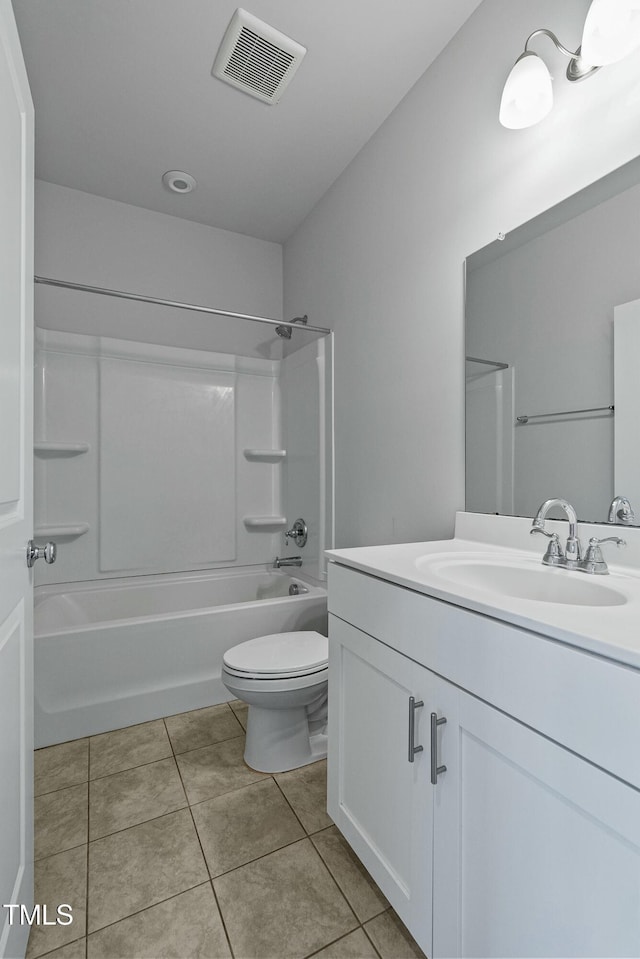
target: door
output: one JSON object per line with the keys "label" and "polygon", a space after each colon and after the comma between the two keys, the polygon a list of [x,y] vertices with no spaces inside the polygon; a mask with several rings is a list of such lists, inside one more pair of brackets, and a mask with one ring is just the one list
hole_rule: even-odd
{"label": "door", "polygon": [[440,784],[434,816],[434,912],[433,957],[445,957],[616,957],[640,955],[640,792],[467,693],[458,691],[458,720],[452,723],[450,740],[439,759],[448,766]]}
{"label": "door", "polygon": [[[425,952],[431,956],[432,894],[431,848],[432,844],[433,790],[430,779],[429,712],[434,676],[426,669],[334,616],[330,616],[328,810],[333,820]],[[410,732],[410,696],[415,700],[413,738]],[[422,747],[409,762],[409,743]]]}
{"label": "door", "polygon": [[33,896],[32,784],[33,728],[32,582],[26,563],[26,545],[33,532],[32,482],[33,276],[32,243],[33,198],[33,110],[10,0],[0,0],[0,897],[0,956],[15,957],[24,955],[29,926],[19,926],[15,911],[4,907],[13,903],[30,904]]}

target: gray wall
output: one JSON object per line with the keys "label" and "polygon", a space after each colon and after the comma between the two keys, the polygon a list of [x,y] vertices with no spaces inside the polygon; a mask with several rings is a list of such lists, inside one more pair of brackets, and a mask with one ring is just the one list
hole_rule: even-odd
{"label": "gray wall", "polygon": [[525,131],[507,131],[499,125],[497,115],[502,86],[529,33],[540,27],[550,28],[572,49],[578,46],[589,0],[486,0],[328,192],[285,246],[285,313],[308,312],[311,322],[335,329],[336,475],[336,546],[348,546],[443,537],[452,533],[455,510],[464,506],[463,261],[467,255],[638,154],[639,56],[605,69],[582,84],[569,85],[562,77],[566,62],[543,37],[536,42],[556,78],[554,111],[542,124]]}
{"label": "gray wall", "polygon": [[[36,181],[35,210],[35,272],[42,276],[274,318],[282,318],[282,245],[218,229],[41,181]],[[191,348],[243,353],[276,359],[282,355],[281,343],[269,328],[242,321],[226,321],[206,315],[139,305],[121,300],[36,286],[36,323],[40,327]],[[264,331],[264,342],[278,346],[278,355],[256,347],[256,329]]]}

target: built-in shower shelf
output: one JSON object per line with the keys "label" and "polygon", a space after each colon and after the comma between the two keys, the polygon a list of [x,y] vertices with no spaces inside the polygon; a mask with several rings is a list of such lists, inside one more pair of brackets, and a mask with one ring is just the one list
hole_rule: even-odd
{"label": "built-in shower shelf", "polygon": [[42,525],[35,528],[34,534],[36,538],[63,537],[76,537],[87,533],[90,527],[88,523],[79,523],[75,524]]}
{"label": "built-in shower shelf", "polygon": [[89,450],[89,443],[66,443],[56,442],[36,441],[34,444],[34,452],[39,453],[65,454],[72,455],[84,453]]}
{"label": "built-in shower shelf", "polygon": [[245,458],[250,461],[258,461],[276,463],[281,461],[286,458],[287,452],[285,449],[245,449],[244,452]]}
{"label": "built-in shower shelf", "polygon": [[273,516],[246,516],[243,521],[245,526],[248,530],[271,532],[284,528],[287,524],[286,517],[275,515]]}

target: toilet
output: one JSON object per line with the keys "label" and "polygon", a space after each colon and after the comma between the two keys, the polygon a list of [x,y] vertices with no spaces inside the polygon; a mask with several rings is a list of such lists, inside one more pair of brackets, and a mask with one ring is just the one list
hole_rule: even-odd
{"label": "toilet", "polygon": [[223,657],[222,682],[237,699],[249,704],[244,759],[251,768],[263,772],[281,772],[300,767],[324,758],[327,753],[327,733],[328,639],[316,631],[293,631],[261,636],[242,643],[228,650]]}

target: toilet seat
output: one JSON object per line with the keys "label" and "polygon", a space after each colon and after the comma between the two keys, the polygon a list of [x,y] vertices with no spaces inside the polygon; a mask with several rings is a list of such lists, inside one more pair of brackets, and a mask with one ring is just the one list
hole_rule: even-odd
{"label": "toilet seat", "polygon": [[249,694],[261,693],[270,700],[276,698],[278,693],[290,693],[293,697],[297,691],[306,691],[307,697],[313,689],[319,689],[327,684],[328,674],[328,665],[314,673],[300,676],[268,675],[254,675],[247,673],[234,673],[223,665],[222,674],[222,681],[228,689],[233,689],[237,698],[241,699]]}
{"label": "toilet seat", "polygon": [[328,667],[328,639],[315,631],[295,631],[267,635],[246,641],[227,651],[223,657],[223,669],[231,675],[245,679],[276,680],[300,678],[326,672]]}
{"label": "toilet seat", "polygon": [[240,679],[264,682],[271,682],[319,677],[328,672],[328,663],[315,670],[311,671],[259,673],[237,670],[224,665],[223,670],[228,676]]}

